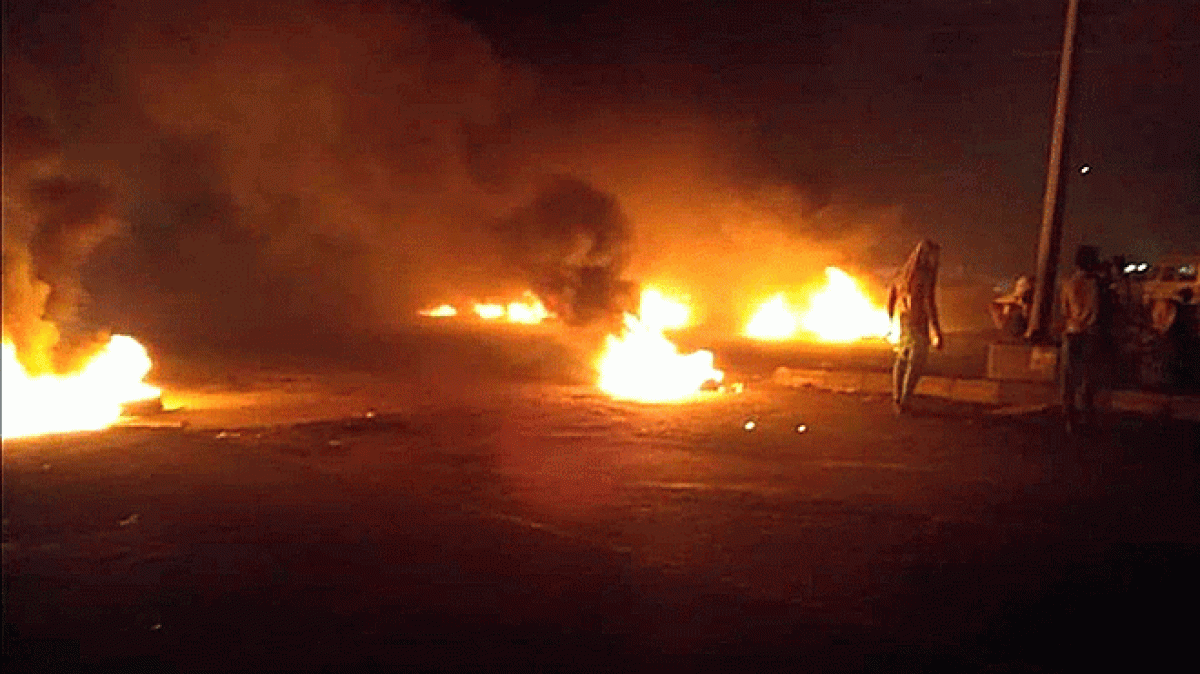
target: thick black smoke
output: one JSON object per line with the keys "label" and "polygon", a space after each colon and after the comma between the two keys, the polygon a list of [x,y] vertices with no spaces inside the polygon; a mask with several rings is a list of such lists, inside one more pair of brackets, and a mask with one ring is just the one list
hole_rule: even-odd
{"label": "thick black smoke", "polygon": [[859,230],[874,214],[822,220],[784,183],[780,199],[757,196],[775,179],[757,174],[740,128],[710,120],[683,101],[622,101],[535,74],[530,68],[501,61],[478,32],[422,3],[202,0],[71,3],[13,1],[5,3],[5,327],[19,345],[57,343],[56,330],[78,324],[110,326],[154,344],[229,343],[387,332],[419,319],[416,310],[444,302],[510,300],[531,289],[571,324],[607,321],[634,307],[637,282],[672,286],[737,315],[767,283],[788,284],[798,272],[818,273],[845,237],[823,236],[819,245],[797,240],[810,231]]}
{"label": "thick black smoke", "polygon": [[78,310],[86,297],[81,281],[81,270],[95,247],[122,228],[111,188],[93,179],[73,174],[71,165],[62,156],[60,141],[48,120],[26,111],[23,100],[6,86],[4,99],[3,142],[3,331],[5,340],[13,342],[23,366],[34,375],[71,369],[100,342],[78,319]]}
{"label": "thick black smoke", "polygon": [[610,322],[623,312],[636,310],[636,289],[633,283],[621,278],[630,257],[631,227],[614,196],[598,190],[578,178],[558,175],[533,201],[497,223],[495,231],[504,248],[507,259],[553,312],[571,324],[581,325],[600,320]]}

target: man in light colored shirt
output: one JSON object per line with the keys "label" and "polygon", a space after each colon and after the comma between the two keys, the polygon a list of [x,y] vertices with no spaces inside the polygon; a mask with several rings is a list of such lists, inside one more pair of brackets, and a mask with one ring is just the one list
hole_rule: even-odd
{"label": "man in light colored shirt", "polygon": [[1075,271],[1063,284],[1061,291],[1061,303],[1064,325],[1060,358],[1061,386],[1061,397],[1066,428],[1068,432],[1076,432],[1081,422],[1090,424],[1094,413],[1094,393],[1097,365],[1103,342],[1101,314],[1102,292],[1097,271],[1100,263],[1097,249],[1092,246],[1080,246],[1075,253]]}
{"label": "man in light colored shirt", "polygon": [[899,328],[895,346],[896,356],[893,367],[893,408],[898,415],[908,412],[909,401],[921,377],[930,346],[939,350],[943,348],[943,337],[937,308],[936,295],[940,250],[937,244],[927,239],[921,241],[912,252],[890,288],[887,305],[888,316]]}

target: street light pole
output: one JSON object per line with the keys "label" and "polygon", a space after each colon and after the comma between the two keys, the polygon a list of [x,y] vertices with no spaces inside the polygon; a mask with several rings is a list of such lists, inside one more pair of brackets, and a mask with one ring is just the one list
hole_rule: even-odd
{"label": "street light pole", "polygon": [[1062,235],[1062,209],[1059,200],[1059,185],[1062,173],[1062,159],[1076,27],[1076,22],[1079,0],[1069,0],[1067,10],[1057,90],[1055,111],[1043,204],[1043,210],[1037,258],[1036,282],[1029,327],[1026,335],[1027,339],[1036,342],[1048,342],[1051,315],[1054,303],[1056,275]]}

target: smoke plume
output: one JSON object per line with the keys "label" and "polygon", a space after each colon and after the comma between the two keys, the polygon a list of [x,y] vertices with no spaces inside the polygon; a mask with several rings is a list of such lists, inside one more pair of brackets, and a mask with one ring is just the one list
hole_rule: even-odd
{"label": "smoke plume", "polygon": [[586,324],[594,321],[619,319],[622,312],[636,309],[633,284],[621,278],[630,254],[630,226],[614,196],[599,191],[581,180],[567,176],[555,176],[530,204],[521,207],[498,223],[495,230],[510,262],[551,310],[571,324]]}
{"label": "smoke plume", "polygon": [[588,84],[570,85],[497,58],[486,41],[466,24],[422,4],[363,2],[184,0],[177,3],[6,3],[5,48],[4,329],[24,353],[44,353],[63,333],[99,323],[159,341],[236,343],[250,338],[385,332],[415,320],[416,309],[446,301],[510,297],[530,288],[572,324],[606,321],[633,305],[636,283],[655,283],[687,291],[708,315],[735,314],[764,288],[819,274],[822,265],[878,256],[879,233],[903,220],[897,210],[842,207],[826,188],[818,201],[760,164],[753,128],[714,118],[685,100],[623,100]]}
{"label": "smoke plume", "polygon": [[80,359],[102,342],[102,337],[88,333],[78,319],[77,311],[86,296],[81,281],[81,269],[96,246],[122,228],[110,189],[99,182],[73,174],[61,151],[60,142],[48,121],[24,110],[23,100],[6,86],[4,99],[3,170],[3,332],[5,340],[13,343],[25,369],[35,375],[74,369]]}

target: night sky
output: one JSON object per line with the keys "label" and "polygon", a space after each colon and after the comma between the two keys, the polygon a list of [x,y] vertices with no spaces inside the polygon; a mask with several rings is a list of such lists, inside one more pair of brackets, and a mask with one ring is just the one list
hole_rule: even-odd
{"label": "night sky", "polygon": [[[5,325],[33,335],[43,317],[63,326],[104,323],[131,330],[221,340],[262,329],[386,330],[406,323],[419,305],[508,293],[545,283],[547,271],[598,260],[617,276],[689,292],[704,315],[733,317],[764,295],[808,280],[828,263],[878,275],[899,263],[923,235],[943,243],[945,277],[998,280],[1033,268],[1066,1],[714,2],[489,3],[149,2],[82,3],[5,0],[4,79]],[[1200,2],[1082,0],[1072,114],[1064,250],[1085,240],[1136,258],[1200,246]],[[51,286],[51,301],[39,294],[37,279]]]}
{"label": "night sky", "polygon": [[[672,101],[727,124],[752,129],[758,158],[778,177],[820,201],[838,198],[861,204],[902,206],[907,227],[939,238],[967,264],[986,274],[1025,265],[1038,224],[1066,2],[1027,0],[912,0],[887,2],[603,2],[584,7],[532,2],[519,11],[484,3],[447,3],[488,38],[497,56],[533,66],[567,100]],[[1071,179],[1068,239],[1088,238],[1110,250],[1152,256],[1167,248],[1200,244],[1200,2],[1082,0],[1072,106],[1070,167],[1091,166],[1087,180]]]}

